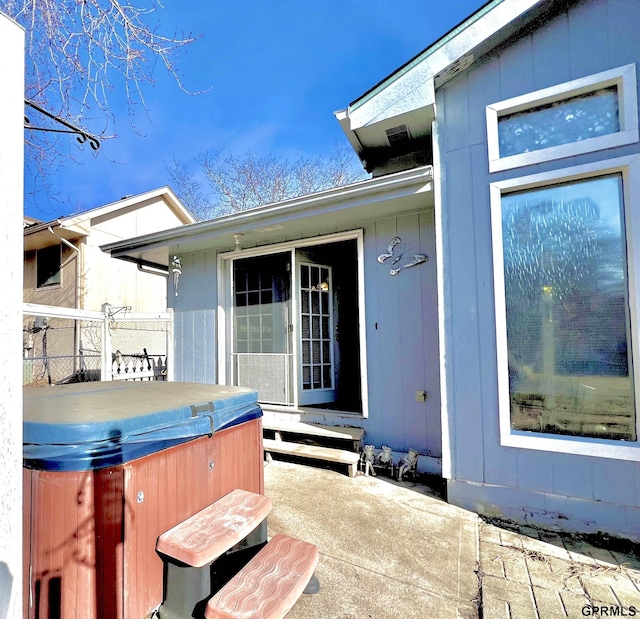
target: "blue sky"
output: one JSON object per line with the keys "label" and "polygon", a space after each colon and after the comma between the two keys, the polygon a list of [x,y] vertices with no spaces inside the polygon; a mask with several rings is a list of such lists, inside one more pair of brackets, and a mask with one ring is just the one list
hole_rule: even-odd
{"label": "blue sky", "polygon": [[[79,150],[72,146],[75,161],[60,168],[50,180],[57,200],[40,194],[25,201],[25,214],[47,220],[92,208],[171,183],[165,165],[174,158],[187,164],[203,150],[226,150],[240,156],[250,149],[259,155],[272,153],[289,157],[319,155],[330,152],[336,142],[347,142],[332,112],[345,107],[483,5],[484,0],[270,0],[193,0],[186,2],[167,0],[156,16],[165,34],[181,30],[202,36],[178,57],[178,69],[187,88],[193,91],[210,89],[204,94],[190,96],[182,92],[159,66],[155,72],[156,83],[145,91],[148,115],[137,113],[137,133],[131,127],[123,95],[115,90],[111,99],[118,137],[104,142],[96,157],[89,148]],[[34,181],[27,176],[24,189],[28,194]]]}

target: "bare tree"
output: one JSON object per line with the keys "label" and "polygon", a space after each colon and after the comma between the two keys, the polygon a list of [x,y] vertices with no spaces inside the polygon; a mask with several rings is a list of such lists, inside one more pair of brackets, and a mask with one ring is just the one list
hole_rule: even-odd
{"label": "bare tree", "polygon": [[348,147],[336,145],[329,155],[308,157],[300,155],[294,160],[272,154],[261,156],[249,151],[242,157],[220,151],[203,153],[195,159],[202,181],[184,164],[174,160],[167,167],[173,185],[182,201],[200,220],[252,208],[351,183],[364,178],[366,173],[357,164],[353,153]]}
{"label": "bare tree", "polygon": [[[176,53],[196,39],[189,34],[163,33],[155,18],[161,3],[150,0],[0,0],[0,10],[22,25],[26,31],[26,57],[25,98],[54,115],[103,139],[113,135],[112,98],[117,87],[124,90],[132,123],[137,110],[145,110],[144,87],[154,81],[154,70],[157,64],[162,65],[185,92],[175,64]],[[62,141],[54,131],[62,128],[54,121],[28,107],[28,125],[38,126],[45,131],[26,131],[27,162],[46,172],[52,165],[64,163],[71,156],[68,150],[69,139]],[[79,142],[83,145],[87,141],[80,136]]]}

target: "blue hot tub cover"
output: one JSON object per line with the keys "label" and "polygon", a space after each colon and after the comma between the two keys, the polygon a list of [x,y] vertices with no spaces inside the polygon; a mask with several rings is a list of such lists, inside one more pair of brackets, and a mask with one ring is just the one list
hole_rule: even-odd
{"label": "blue hot tub cover", "polygon": [[88,470],[117,465],[198,437],[207,435],[261,416],[262,412],[257,402],[257,391],[244,388],[194,383],[149,381],[115,381],[76,384],[47,387],[28,387],[24,389],[24,422],[23,453],[25,467],[43,470],[67,471]]}

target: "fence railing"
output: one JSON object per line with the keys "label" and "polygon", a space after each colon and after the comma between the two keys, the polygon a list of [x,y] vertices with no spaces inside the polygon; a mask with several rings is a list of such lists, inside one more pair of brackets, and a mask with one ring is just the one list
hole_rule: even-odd
{"label": "fence railing", "polygon": [[173,316],[171,311],[156,313],[133,313],[130,308],[114,308],[106,304],[101,312],[23,303],[23,384],[28,385],[58,384],[104,380],[172,380],[172,369],[168,361],[169,352],[172,340]]}

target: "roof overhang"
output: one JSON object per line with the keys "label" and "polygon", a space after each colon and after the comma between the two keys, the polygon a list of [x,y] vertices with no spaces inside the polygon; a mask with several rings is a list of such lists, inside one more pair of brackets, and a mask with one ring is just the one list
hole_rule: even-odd
{"label": "roof overhang", "polygon": [[405,123],[412,137],[423,137],[431,132],[431,124],[435,116],[435,89],[469,66],[477,59],[521,28],[524,23],[538,13],[537,8],[545,4],[549,4],[549,0],[492,0],[418,55],[341,111],[334,113],[352,146],[361,158],[368,150],[390,145],[386,136],[386,130]]}
{"label": "roof overhang", "polygon": [[168,270],[171,255],[178,254],[182,255],[207,250],[232,251],[236,244],[234,235],[241,235],[242,248],[254,247],[290,239],[308,238],[322,234],[353,228],[367,221],[433,206],[432,167],[426,166],[408,171],[363,181],[233,214],[165,231],[104,245],[100,248],[115,258],[135,262],[141,265]]}
{"label": "roof overhang", "polygon": [[80,226],[68,225],[63,225],[62,220],[55,220],[30,226],[24,229],[24,251],[31,251],[48,247],[60,244],[61,239],[70,242],[75,241],[86,236],[87,232],[86,228]]}

